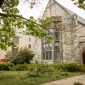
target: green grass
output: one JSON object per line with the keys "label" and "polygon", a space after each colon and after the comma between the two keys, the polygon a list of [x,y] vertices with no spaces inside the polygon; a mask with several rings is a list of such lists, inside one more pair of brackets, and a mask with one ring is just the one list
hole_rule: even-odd
{"label": "green grass", "polygon": [[0,78],[0,85],[40,85],[40,84],[52,81],[65,78],[78,75],[82,73],[77,73],[67,72],[63,72],[59,78],[53,78],[52,75],[48,74],[50,75],[43,75],[36,77],[27,77],[27,71],[2,71],[4,72],[0,72],[1,77]]}

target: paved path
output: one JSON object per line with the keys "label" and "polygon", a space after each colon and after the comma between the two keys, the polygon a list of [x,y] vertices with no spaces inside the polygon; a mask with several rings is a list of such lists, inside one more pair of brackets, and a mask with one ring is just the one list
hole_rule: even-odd
{"label": "paved path", "polygon": [[49,83],[43,84],[41,85],[73,85],[74,82],[79,82],[84,84],[82,85],[85,85],[85,74],[83,75],[81,75],[73,77],[60,80],[54,81]]}

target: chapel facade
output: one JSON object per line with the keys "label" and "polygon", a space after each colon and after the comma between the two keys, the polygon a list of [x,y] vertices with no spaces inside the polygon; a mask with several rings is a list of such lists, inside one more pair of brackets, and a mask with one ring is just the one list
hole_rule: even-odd
{"label": "chapel facade", "polygon": [[[72,63],[85,64],[85,25],[82,20],[79,16],[68,9],[64,7],[57,2],[57,0],[49,0],[49,1],[42,17],[45,18],[48,16],[53,17],[54,23],[54,25],[48,30],[50,31],[45,31],[49,34],[47,35],[51,35],[52,33],[53,38],[52,42],[49,43],[45,41],[45,37],[43,40],[42,38],[42,48],[41,46],[42,50],[41,57],[41,62],[46,63],[52,63],[56,61],[58,61],[62,63],[62,62],[65,63]],[[81,20],[76,20],[79,18]],[[55,25],[56,23],[56,27]]]}

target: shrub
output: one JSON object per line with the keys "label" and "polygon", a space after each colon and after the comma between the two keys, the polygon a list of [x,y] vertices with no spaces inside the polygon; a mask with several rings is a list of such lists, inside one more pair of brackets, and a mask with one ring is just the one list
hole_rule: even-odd
{"label": "shrub", "polygon": [[15,64],[15,65],[19,64],[30,63],[30,60],[32,60],[34,55],[32,52],[33,51],[31,51],[27,48],[23,48],[25,49],[21,49],[15,52],[9,51],[11,52],[7,52],[6,56],[6,60],[11,62]]}
{"label": "shrub", "polygon": [[69,72],[79,72],[80,71],[79,67],[80,66],[74,63],[69,64],[65,65],[66,66],[66,70]]}
{"label": "shrub", "polygon": [[14,67],[14,64],[9,62],[5,63],[0,63],[0,71],[4,70],[8,71]]}
{"label": "shrub", "polygon": [[30,77],[36,77],[40,75],[40,71],[39,71],[37,66],[32,69],[33,70],[28,71],[27,76]]}
{"label": "shrub", "polygon": [[38,65],[37,68],[38,71],[41,71],[46,72],[44,71],[48,71],[52,70],[48,67],[51,65]]}
{"label": "shrub", "polygon": [[58,69],[62,71],[75,72],[85,72],[85,65],[80,65],[73,63],[69,63],[71,64],[55,64],[51,66],[55,69]]}
{"label": "shrub", "polygon": [[39,74],[40,75],[45,75],[45,76],[53,73],[54,71],[54,70],[51,65],[44,65],[40,64],[42,65],[37,65],[35,68],[35,69]]}
{"label": "shrub", "polygon": [[15,66],[12,70],[17,71],[24,71],[28,70],[27,65],[25,64],[19,64]]}
{"label": "shrub", "polygon": [[79,65],[80,72],[85,72],[85,65]]}
{"label": "shrub", "polygon": [[62,75],[61,77],[61,71],[57,69],[53,72],[52,78],[53,77],[55,79],[61,79]]}
{"label": "shrub", "polygon": [[38,72],[34,71],[28,71],[27,76],[30,77],[35,77],[39,76]]}
{"label": "shrub", "polygon": [[84,85],[82,83],[76,82],[72,85]]}
{"label": "shrub", "polygon": [[66,66],[66,64],[55,64],[52,66],[54,70],[58,69],[62,71],[67,71]]}
{"label": "shrub", "polygon": [[47,75],[48,74],[49,76],[49,73],[53,73],[53,69],[50,68],[50,65],[46,65],[38,64],[29,64],[28,66],[27,64],[28,71],[29,71],[33,73],[34,72],[38,75]]}

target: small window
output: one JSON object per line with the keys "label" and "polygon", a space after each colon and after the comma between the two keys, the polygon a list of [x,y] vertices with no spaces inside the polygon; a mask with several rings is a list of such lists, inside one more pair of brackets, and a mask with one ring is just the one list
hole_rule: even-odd
{"label": "small window", "polygon": [[12,53],[14,53],[18,52],[18,47],[14,47],[13,49],[12,47]]}
{"label": "small window", "polygon": [[43,60],[52,60],[52,52],[50,51],[45,51],[47,52],[43,52]]}
{"label": "small window", "polygon": [[14,44],[17,44],[18,46],[19,42],[19,38],[20,37],[16,36],[12,38],[14,39],[13,40]]}
{"label": "small window", "polygon": [[31,48],[31,44],[30,45],[29,43],[28,48]]}
{"label": "small window", "polygon": [[29,38],[29,42],[31,42],[31,38]]}

